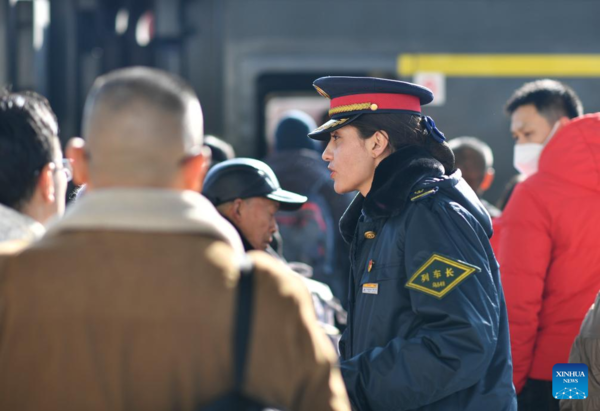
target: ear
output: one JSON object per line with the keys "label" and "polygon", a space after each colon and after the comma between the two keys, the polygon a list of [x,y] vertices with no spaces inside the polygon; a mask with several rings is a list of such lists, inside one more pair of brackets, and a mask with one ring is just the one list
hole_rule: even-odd
{"label": "ear", "polygon": [[89,162],[85,148],[85,142],[82,138],[74,137],[68,141],[65,152],[67,158],[71,160],[73,171],[73,183],[80,186],[89,183]]}
{"label": "ear", "polygon": [[544,141],[544,144],[547,144],[560,129],[571,122],[571,121],[572,120],[565,116],[561,116],[554,124],[549,134]]}
{"label": "ear", "polygon": [[382,130],[378,130],[380,131],[375,132],[371,138],[369,143],[369,147],[371,154],[372,158],[377,158],[386,152],[389,146],[389,137],[386,131]]}
{"label": "ear", "polygon": [[200,192],[202,191],[203,183],[210,164],[210,149],[207,147],[202,147],[199,153],[185,160],[185,162],[182,167],[184,189]]}
{"label": "ear", "polygon": [[479,188],[479,192],[484,192],[488,190],[492,184],[494,180],[495,175],[495,171],[493,167],[489,167],[486,172],[484,176],[484,178]]}
{"label": "ear", "polygon": [[53,175],[56,167],[54,163],[47,163],[43,168],[40,173],[37,184],[36,189],[42,199],[44,203],[50,204],[55,202],[55,187]]}
{"label": "ear", "polygon": [[571,119],[565,116],[563,116],[559,119],[560,127],[562,127],[566,125],[572,121]]}
{"label": "ear", "polygon": [[230,216],[236,225],[240,222],[243,217],[243,211],[244,203],[242,199],[237,198],[232,202],[230,210]]}

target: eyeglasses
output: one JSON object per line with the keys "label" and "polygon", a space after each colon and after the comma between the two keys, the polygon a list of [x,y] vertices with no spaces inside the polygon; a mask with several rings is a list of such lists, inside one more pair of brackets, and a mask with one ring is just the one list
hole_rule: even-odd
{"label": "eyeglasses", "polygon": [[69,159],[65,159],[63,158],[59,164],[56,160],[52,162],[55,166],[55,170],[53,171],[60,171],[64,172],[67,182],[71,181],[73,177],[73,171],[72,167],[71,162]]}

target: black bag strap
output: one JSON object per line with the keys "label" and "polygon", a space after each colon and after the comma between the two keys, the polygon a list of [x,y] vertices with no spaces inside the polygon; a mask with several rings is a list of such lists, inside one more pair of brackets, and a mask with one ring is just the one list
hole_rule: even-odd
{"label": "black bag strap", "polygon": [[235,382],[234,389],[236,392],[241,393],[242,385],[244,378],[250,335],[252,315],[253,279],[254,266],[252,261],[249,257],[245,256],[240,265],[240,278],[238,286],[238,294],[236,320],[234,339]]}

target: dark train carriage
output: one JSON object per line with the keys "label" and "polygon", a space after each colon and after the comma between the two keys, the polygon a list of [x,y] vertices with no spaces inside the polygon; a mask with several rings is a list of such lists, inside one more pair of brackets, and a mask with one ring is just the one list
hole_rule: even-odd
{"label": "dark train carriage", "polygon": [[444,98],[425,110],[448,136],[474,135],[488,142],[496,155],[497,181],[486,195],[494,201],[515,171],[512,167],[512,143],[503,106],[512,91],[526,81],[544,76],[566,81],[581,96],[586,112],[600,111],[600,27],[597,23],[600,2],[581,0],[452,0],[146,0],[41,0],[29,1],[1,0],[0,5],[0,56],[0,80],[17,88],[34,88],[48,95],[59,116],[64,138],[78,134],[83,101],[94,77],[114,68],[137,64],[154,65],[180,74],[194,84],[204,107],[206,132],[220,136],[233,143],[239,155],[262,157],[269,149],[269,133],[278,115],[287,108],[299,107],[320,118],[327,105],[311,88],[312,79],[325,75],[369,75],[425,82]]}

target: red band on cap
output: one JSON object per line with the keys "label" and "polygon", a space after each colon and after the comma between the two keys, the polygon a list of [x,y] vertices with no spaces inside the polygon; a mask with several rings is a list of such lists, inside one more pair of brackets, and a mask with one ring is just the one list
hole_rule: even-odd
{"label": "red band on cap", "polygon": [[416,96],[403,94],[381,93],[374,93],[370,94],[358,94],[334,98],[330,101],[330,110],[338,107],[365,103],[376,104],[378,110],[404,110],[408,111],[421,112],[420,98]]}

